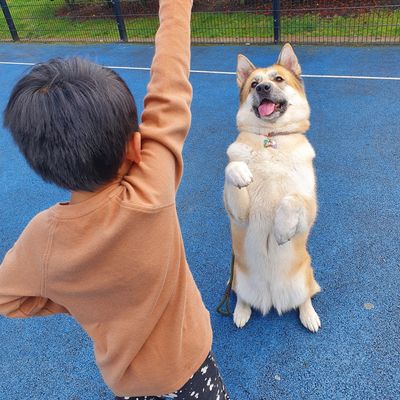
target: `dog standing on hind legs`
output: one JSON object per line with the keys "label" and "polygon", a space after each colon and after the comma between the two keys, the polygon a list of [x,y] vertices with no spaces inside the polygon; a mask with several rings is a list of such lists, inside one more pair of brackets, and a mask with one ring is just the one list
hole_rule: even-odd
{"label": "dog standing on hind legs", "polygon": [[240,105],[237,117],[237,125],[240,133],[236,140],[228,149],[229,162],[225,170],[224,202],[231,224],[232,241],[235,258],[233,289],[237,295],[237,303],[234,313],[234,322],[241,329],[251,317],[251,308],[259,309],[265,316],[273,306],[279,314],[299,307],[299,316],[303,326],[315,333],[321,326],[320,320],[312,305],[311,298],[321,290],[314,277],[310,257],[307,251],[307,240],[317,214],[316,186],[313,164],[315,153],[304,133],[309,129],[310,110],[306,97],[299,62],[291,46],[287,43],[281,50],[277,63],[267,68],[256,68],[246,57],[238,55],[237,82],[240,89]]}

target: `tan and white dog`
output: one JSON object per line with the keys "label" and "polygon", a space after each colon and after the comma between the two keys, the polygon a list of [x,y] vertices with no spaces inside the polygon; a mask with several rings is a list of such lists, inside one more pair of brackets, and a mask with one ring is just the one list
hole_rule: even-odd
{"label": "tan and white dog", "polygon": [[225,170],[224,202],[231,222],[232,241],[235,258],[233,288],[237,295],[237,303],[234,313],[234,323],[241,328],[249,321],[252,306],[266,315],[273,306],[279,314],[298,307],[302,324],[314,333],[321,327],[320,320],[311,303],[311,298],[321,290],[314,277],[310,257],[307,251],[307,240],[317,212],[315,172],[313,167],[314,151],[305,135],[310,125],[310,111],[301,77],[301,69],[292,47],[287,43],[281,51],[277,63],[267,68],[257,68],[243,55],[238,56],[237,80],[240,90],[240,106],[237,116],[237,125],[240,133],[236,140],[228,149],[229,162]]}

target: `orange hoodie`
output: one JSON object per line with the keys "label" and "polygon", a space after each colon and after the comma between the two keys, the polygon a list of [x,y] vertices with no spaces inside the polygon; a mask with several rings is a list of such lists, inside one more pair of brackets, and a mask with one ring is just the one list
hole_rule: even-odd
{"label": "orange hoodie", "polygon": [[37,215],[28,225],[14,246],[6,255],[0,268],[0,313],[10,317],[42,316],[62,312],[72,314],[93,340],[96,360],[106,383],[117,396],[161,395],[175,391],[182,387],[202,364],[211,348],[212,336],[209,314],[206,310],[187,264],[175,206],[175,197],[182,173],[182,147],[190,126],[190,107],[192,92],[189,81],[191,0],[160,0],[160,26],[156,38],[156,47],[140,130],[142,135],[142,163],[133,166],[128,174],[84,202],[75,204],[61,203]]}

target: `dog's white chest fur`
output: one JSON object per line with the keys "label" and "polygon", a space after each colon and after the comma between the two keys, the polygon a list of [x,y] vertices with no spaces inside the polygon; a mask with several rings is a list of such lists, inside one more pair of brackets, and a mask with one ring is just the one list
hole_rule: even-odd
{"label": "dog's white chest fur", "polygon": [[293,193],[300,193],[306,196],[315,196],[315,176],[312,162],[315,156],[315,151],[303,135],[282,136],[274,139],[277,144],[277,149],[263,146],[264,137],[248,133],[243,133],[239,136],[240,142],[236,142],[229,146],[227,153],[231,161],[242,161],[247,164],[253,176],[253,183],[247,187],[250,197],[250,212],[258,209],[275,211],[278,204],[284,196]]}
{"label": "dog's white chest fur", "polygon": [[[312,161],[315,155],[313,150],[309,143],[305,141],[299,148],[287,151],[285,143],[293,138],[280,138],[279,142],[276,149],[270,147],[257,150],[251,152],[248,165],[253,174],[255,184],[248,187],[250,198],[260,196],[260,200],[263,205],[267,206],[267,201],[271,207],[277,206],[276,202],[280,200],[284,195],[300,191],[305,194],[311,195],[315,190],[315,183],[314,172],[312,166]],[[250,204],[259,204],[259,201],[255,201]]]}

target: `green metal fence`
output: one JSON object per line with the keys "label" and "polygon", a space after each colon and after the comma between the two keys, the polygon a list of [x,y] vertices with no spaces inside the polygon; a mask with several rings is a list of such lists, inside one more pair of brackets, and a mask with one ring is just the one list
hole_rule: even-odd
{"label": "green metal fence", "polygon": [[[393,1],[365,0],[321,0],[317,1],[305,0],[194,0],[194,9],[192,27],[193,43],[216,43],[237,44],[250,43],[264,44],[288,42],[302,44],[400,44],[400,0]],[[157,10],[159,1],[151,0],[0,0],[0,41],[24,41],[101,42],[152,42],[158,25]]]}

